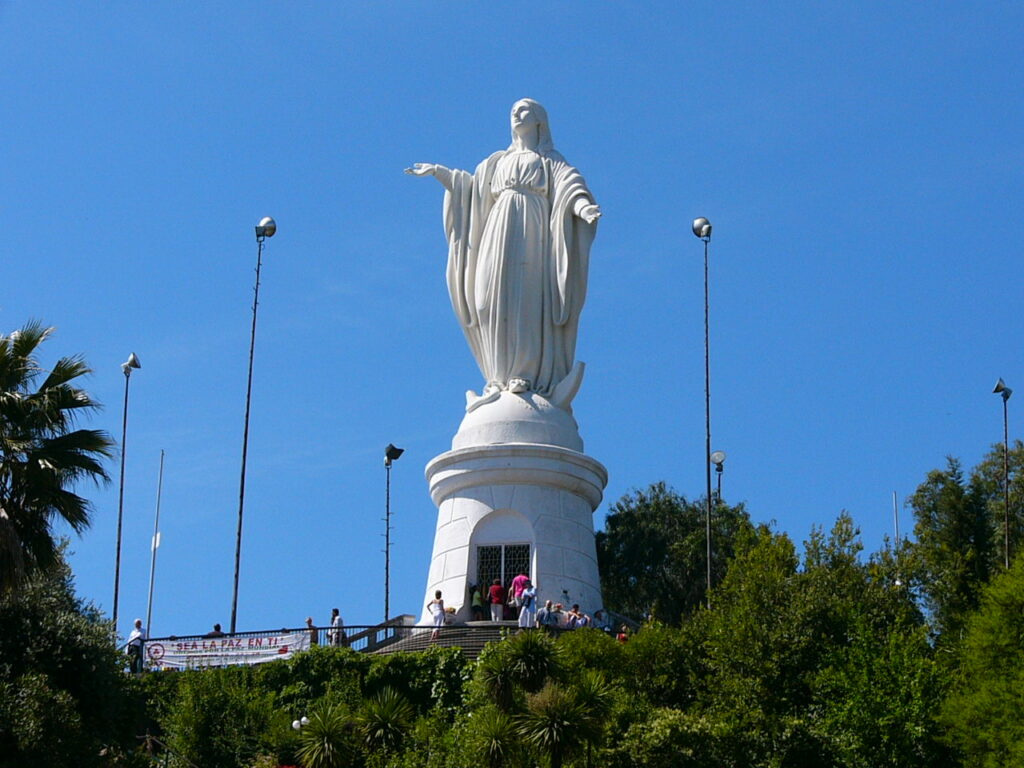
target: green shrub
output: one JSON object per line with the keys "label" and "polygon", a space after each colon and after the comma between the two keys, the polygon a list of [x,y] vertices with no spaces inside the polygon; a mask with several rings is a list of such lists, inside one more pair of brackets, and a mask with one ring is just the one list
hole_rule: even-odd
{"label": "green shrub", "polygon": [[386,688],[392,688],[401,693],[413,707],[417,714],[425,714],[434,707],[452,710],[461,707],[466,683],[470,675],[469,666],[460,648],[435,646],[424,651],[397,653],[372,657],[372,661],[366,672],[364,691],[369,696]]}
{"label": "green shrub", "polygon": [[249,765],[262,752],[274,751],[288,741],[289,713],[280,707],[273,692],[252,684],[252,671],[246,667],[179,672],[178,697],[162,722],[168,744],[173,750],[192,763],[226,768]]}

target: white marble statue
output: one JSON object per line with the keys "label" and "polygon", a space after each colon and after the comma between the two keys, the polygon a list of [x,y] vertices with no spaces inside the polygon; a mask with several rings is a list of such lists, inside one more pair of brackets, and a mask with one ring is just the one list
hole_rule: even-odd
{"label": "white marble statue", "polygon": [[467,392],[467,411],[495,400],[505,391],[516,394],[535,393],[559,408],[568,409],[582,378],[583,364],[574,360],[578,322],[586,294],[589,253],[601,213],[578,170],[567,163],[553,146],[546,110],[534,100],[522,98],[511,109],[512,145],[487,157],[472,173],[435,164],[416,163],[405,172],[418,176],[433,175],[445,188],[444,225],[449,247],[447,281],[452,305],[486,383],[482,396]]}

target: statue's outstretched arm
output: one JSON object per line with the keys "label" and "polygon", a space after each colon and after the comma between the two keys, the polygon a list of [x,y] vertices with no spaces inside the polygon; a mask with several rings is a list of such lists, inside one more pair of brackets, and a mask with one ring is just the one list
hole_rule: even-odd
{"label": "statue's outstretched arm", "polygon": [[432,175],[450,192],[452,189],[452,171],[448,168],[442,165],[425,163],[415,163],[410,167],[405,169],[404,172],[411,175],[420,176]]}
{"label": "statue's outstretched arm", "polygon": [[589,224],[593,224],[602,216],[602,212],[599,206],[586,197],[581,196],[576,199],[574,206],[574,214]]}

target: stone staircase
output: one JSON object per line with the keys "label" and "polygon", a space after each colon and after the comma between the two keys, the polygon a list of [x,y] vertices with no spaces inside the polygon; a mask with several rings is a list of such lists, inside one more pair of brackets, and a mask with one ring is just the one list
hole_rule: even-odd
{"label": "stone staircase", "polygon": [[467,658],[475,660],[487,643],[498,641],[519,631],[516,621],[489,622],[470,622],[442,627],[436,640],[431,639],[432,627],[409,627],[403,634],[384,645],[378,645],[371,653],[384,654],[405,651],[421,651],[433,647],[460,647]]}

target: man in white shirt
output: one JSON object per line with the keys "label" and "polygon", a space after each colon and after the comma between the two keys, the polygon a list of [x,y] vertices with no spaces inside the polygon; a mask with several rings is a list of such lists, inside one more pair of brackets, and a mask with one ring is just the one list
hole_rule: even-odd
{"label": "man in white shirt", "polygon": [[127,645],[127,651],[129,658],[131,672],[137,674],[143,672],[143,646],[147,636],[146,630],[143,627],[141,618],[137,618],[134,622],[134,628],[130,634]]}
{"label": "man in white shirt", "polygon": [[339,646],[344,645],[345,638],[344,625],[338,608],[332,609],[331,624],[331,628],[328,632],[328,641],[330,645]]}

